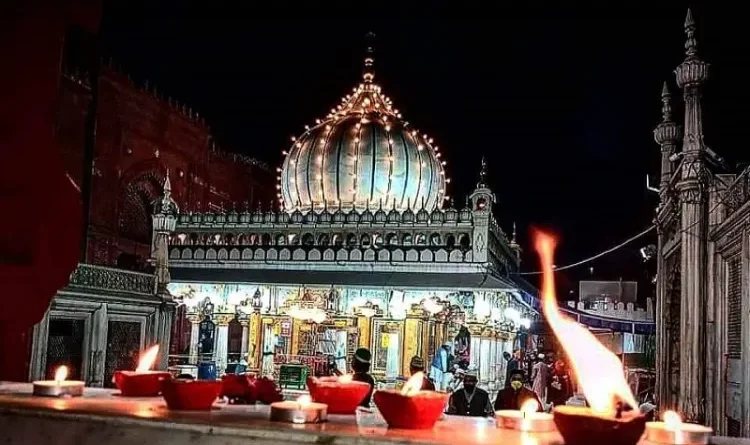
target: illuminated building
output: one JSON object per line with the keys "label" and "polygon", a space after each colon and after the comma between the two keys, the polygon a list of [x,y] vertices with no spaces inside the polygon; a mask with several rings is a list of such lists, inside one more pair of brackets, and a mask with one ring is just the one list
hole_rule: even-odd
{"label": "illuminated building", "polygon": [[299,361],[314,367],[317,352],[336,356],[341,367],[359,345],[373,349],[373,373],[382,379],[407,374],[411,356],[422,355],[429,364],[440,345],[452,340],[463,323],[471,334],[469,361],[478,368],[482,383],[494,382],[504,376],[503,351],[511,350],[517,329],[536,318],[534,289],[522,280],[510,278],[519,268],[520,246],[500,228],[492,213],[496,200],[486,181],[487,165],[482,160],[479,183],[460,210],[446,197],[450,180],[446,175],[443,153],[431,137],[407,122],[375,82],[373,47],[368,48],[362,81],[324,118],[317,120],[293,141],[278,172],[278,212],[272,209],[197,213],[173,210],[154,214],[155,221],[173,221],[174,230],[154,230],[154,259],[162,285],[167,279],[170,292],[181,303],[172,337],[172,362],[196,363],[205,358],[216,361],[220,370],[245,358],[251,370],[277,374],[280,362]]}

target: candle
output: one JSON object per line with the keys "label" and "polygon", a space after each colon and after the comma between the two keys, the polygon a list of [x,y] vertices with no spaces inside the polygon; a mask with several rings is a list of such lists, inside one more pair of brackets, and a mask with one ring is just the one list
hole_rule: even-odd
{"label": "candle", "polygon": [[170,410],[206,411],[211,409],[221,390],[222,386],[221,381],[215,380],[199,380],[177,379],[167,378],[161,382],[161,389],[162,395],[166,402],[167,406]]}
{"label": "candle", "polygon": [[423,373],[419,372],[410,378],[403,387],[401,391],[391,390],[379,390],[374,393],[374,401],[379,410],[389,427],[393,428],[416,429],[431,429],[442,414],[448,399],[448,394],[434,391],[424,391],[419,389],[422,387]]}
{"label": "candle", "polygon": [[501,410],[496,412],[496,416],[497,426],[501,428],[510,429],[527,432],[550,432],[555,430],[553,418],[552,414],[537,412],[539,405],[536,400],[528,400],[522,405],[520,410]]}
{"label": "candle", "polygon": [[713,431],[711,428],[697,424],[683,423],[679,415],[673,411],[668,411],[664,413],[663,422],[646,422],[646,439],[649,441],[663,444],[690,445],[701,445],[708,444],[711,435]]}
{"label": "candle", "polygon": [[150,369],[155,361],[159,351],[159,345],[155,345],[140,357],[138,368],[134,371],[117,370],[113,375],[113,379],[116,385],[120,390],[122,396],[129,397],[149,397],[158,396],[161,389],[161,381],[171,378],[171,374],[166,371],[151,371]]}
{"label": "candle", "polygon": [[363,382],[353,381],[351,375],[345,375],[338,377],[325,377],[317,378],[312,376],[307,378],[307,385],[313,401],[323,403],[328,405],[328,412],[332,414],[354,414],[358,406],[370,391],[370,384]]}
{"label": "candle", "polygon": [[298,424],[313,423],[319,423],[327,420],[327,404],[312,402],[310,395],[302,395],[295,401],[287,401],[275,402],[271,404],[270,417],[270,421],[286,422]]}
{"label": "candle", "polygon": [[40,396],[56,397],[67,396],[75,397],[76,396],[82,396],[84,388],[84,381],[72,381],[66,380],[68,373],[68,368],[65,366],[61,366],[56,370],[54,380],[38,381],[33,382],[33,395]]}

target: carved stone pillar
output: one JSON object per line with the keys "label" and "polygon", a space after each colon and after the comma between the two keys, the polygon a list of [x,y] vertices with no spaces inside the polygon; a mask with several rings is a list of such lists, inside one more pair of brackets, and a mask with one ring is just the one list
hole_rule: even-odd
{"label": "carved stone pillar", "polygon": [[260,368],[261,358],[260,354],[262,349],[261,340],[261,314],[258,312],[254,312],[249,316],[248,325],[248,336],[245,348],[246,347],[248,351],[248,365],[250,369],[257,370]]}
{"label": "carved stone pillar", "polygon": [[201,316],[198,314],[192,314],[187,317],[191,324],[190,348],[189,349],[189,363],[193,365],[197,365],[198,361],[198,352],[199,330],[199,325],[201,321]]}
{"label": "carved stone pillar", "polygon": [[234,315],[221,314],[216,316],[215,320],[217,327],[215,354],[215,359],[217,371],[217,376],[221,376],[225,374],[228,360],[228,325]]}
{"label": "carved stone pillar", "polygon": [[248,351],[249,331],[248,333],[249,320],[243,320],[239,323],[241,323],[242,329],[241,351],[241,356],[240,360],[246,360],[249,364],[250,360],[248,356]]}

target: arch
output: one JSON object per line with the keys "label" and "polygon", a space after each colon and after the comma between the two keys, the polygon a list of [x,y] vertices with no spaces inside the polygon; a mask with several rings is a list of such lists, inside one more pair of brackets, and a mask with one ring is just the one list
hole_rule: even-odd
{"label": "arch", "polygon": [[426,245],[427,243],[427,238],[425,234],[423,233],[417,233],[415,237],[415,244],[418,245]]}
{"label": "arch", "polygon": [[366,261],[375,261],[376,256],[376,252],[372,249],[366,249],[363,255],[363,260]]}
{"label": "arch", "polygon": [[354,249],[350,252],[349,259],[351,261],[361,261],[362,259],[362,251],[359,249]]}
{"label": "arch", "polygon": [[199,242],[199,238],[197,233],[191,233],[189,236],[189,244],[192,245],[197,245]]}
{"label": "arch", "polygon": [[382,249],[378,251],[378,261],[381,261],[386,262],[390,261],[390,252],[386,249]]}
{"label": "arch", "polygon": [[180,257],[180,253],[179,249],[175,248],[173,248],[170,252],[169,258],[172,259],[179,259]]}
{"label": "arch", "polygon": [[264,246],[268,246],[272,245],[272,238],[270,234],[266,233],[262,235],[261,240],[261,244]]}
{"label": "arch", "polygon": [[347,261],[348,259],[348,254],[347,250],[342,248],[343,249],[339,249],[336,253],[336,261]]}
{"label": "arch", "polygon": [[248,235],[244,234],[238,234],[236,238],[236,244],[239,245],[247,245],[248,243]]}
{"label": "arch", "polygon": [[220,248],[217,255],[218,260],[227,260],[229,255],[228,254],[228,250],[225,248]]}
{"label": "arch", "polygon": [[[259,245],[261,244],[260,240],[260,236],[257,234],[253,233],[248,236],[248,237],[247,241],[249,245]],[[269,245],[270,243],[270,238],[269,240]]]}
{"label": "arch", "polygon": [[330,242],[330,236],[326,233],[322,233],[318,238],[318,240],[317,245],[325,247],[329,246]]}
{"label": "arch", "polygon": [[305,260],[306,258],[306,253],[302,248],[298,248],[293,251],[292,258],[292,260],[298,261]]}
{"label": "arch", "polygon": [[332,241],[332,245],[338,247],[339,247],[343,246],[344,242],[343,235],[339,233],[337,233],[333,235]]}
{"label": "arch", "polygon": [[420,252],[420,262],[433,262],[433,253],[429,249],[425,249]]}
{"label": "arch", "polygon": [[401,239],[401,244],[404,245],[412,245],[413,241],[413,237],[412,234],[407,232],[408,233],[403,233]]}
{"label": "arch", "polygon": [[185,260],[189,260],[192,259],[193,255],[192,256],[192,251],[190,248],[186,248],[185,250],[184,248],[181,254],[181,259]]}
{"label": "arch", "polygon": [[229,259],[232,260],[239,260],[240,258],[240,253],[239,249],[235,248],[233,248],[229,253]]}
{"label": "arch", "polygon": [[290,260],[291,258],[291,252],[288,248],[284,248],[279,251],[279,260],[285,261],[286,260]]}
{"label": "arch", "polygon": [[228,233],[224,235],[224,241],[225,245],[234,245],[236,241],[236,237],[235,235],[231,233]]}
{"label": "arch", "polygon": [[321,260],[321,254],[320,250],[316,249],[312,249],[308,254],[308,260],[317,261]]}
{"label": "arch", "polygon": [[313,234],[311,233],[304,233],[302,237],[302,245],[308,247],[315,245],[315,238]]}
{"label": "arch", "polygon": [[395,249],[391,254],[391,260],[394,262],[403,262],[404,260],[404,254],[403,250],[399,249]]}
{"label": "arch", "polygon": [[144,163],[139,163],[124,174],[120,182],[123,186],[118,193],[119,210],[118,221],[118,230],[120,235],[128,239],[146,244],[150,242],[152,234],[152,225],[153,203],[162,196],[164,179],[163,169],[158,160]]}
{"label": "arch", "polygon": [[397,245],[399,244],[398,239],[398,237],[396,233],[391,232],[386,235],[385,240],[385,244],[388,245]]}
{"label": "arch", "polygon": [[206,260],[213,260],[217,259],[217,252],[215,249],[211,248],[209,248],[206,253]]}
{"label": "arch", "polygon": [[464,233],[459,235],[459,244],[461,248],[468,249],[470,246],[470,240],[469,235]]}
{"label": "arch", "polygon": [[348,235],[347,233],[346,245],[349,247],[353,247],[357,246],[358,241],[357,236],[355,233],[349,233]]}
{"label": "arch", "polygon": [[440,249],[435,252],[434,258],[435,262],[447,262],[448,260],[448,252],[444,249]]}
{"label": "arch", "polygon": [[326,261],[334,261],[336,256],[336,255],[333,249],[329,248],[323,252],[323,260]]}
{"label": "arch", "polygon": [[[259,248],[254,251],[253,259],[256,260],[262,260],[265,258],[265,254],[264,250]],[[275,252],[275,249],[269,249],[269,254],[271,251]]]}
{"label": "arch", "polygon": [[470,250],[466,252],[465,257],[465,262],[473,262],[473,252],[474,251]]}
{"label": "arch", "polygon": [[448,234],[446,237],[445,242],[445,246],[449,247],[447,248],[451,248],[455,247],[456,243],[456,239],[454,234]]}
{"label": "arch", "polygon": [[[275,248],[269,248],[265,253],[265,259],[270,260],[278,260],[279,254],[278,250]],[[256,257],[258,257],[258,259],[263,259],[263,255],[262,250],[259,249],[256,253]],[[260,257],[258,254],[259,250],[261,252]]]}
{"label": "arch", "polygon": [[365,248],[367,248],[371,247],[371,238],[369,234],[366,233],[361,235],[360,240],[360,245]]}
{"label": "arch", "polygon": [[419,254],[415,249],[411,249],[406,252],[406,261],[409,262],[415,262],[419,260]]}
{"label": "arch", "polygon": [[372,247],[376,249],[378,249],[384,245],[384,241],[383,237],[379,232],[378,234],[377,232],[373,234],[372,239]]}
{"label": "arch", "polygon": [[462,262],[463,260],[463,254],[461,250],[459,249],[454,249],[454,250],[450,252],[449,259],[450,262]]}
{"label": "arch", "polygon": [[205,251],[201,248],[199,248],[195,250],[193,255],[193,259],[198,260],[204,260],[205,258]]}
{"label": "arch", "polygon": [[276,234],[275,237],[275,245],[278,246],[282,246],[286,245],[286,237],[282,234]]}
{"label": "arch", "polygon": [[438,246],[442,245],[442,241],[441,237],[439,233],[435,232],[430,235],[430,245],[433,246]]}
{"label": "arch", "polygon": [[253,250],[250,248],[246,248],[242,250],[241,259],[245,260],[249,260],[253,258]]}
{"label": "arch", "polygon": [[287,236],[288,240],[288,245],[292,246],[296,246],[300,245],[301,240],[299,235],[297,234],[290,234]]}

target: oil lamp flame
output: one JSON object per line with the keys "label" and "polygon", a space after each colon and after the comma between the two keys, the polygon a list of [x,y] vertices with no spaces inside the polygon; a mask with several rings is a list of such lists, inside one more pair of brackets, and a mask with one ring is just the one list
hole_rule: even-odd
{"label": "oil lamp flame", "polygon": [[663,416],[663,420],[667,429],[675,431],[680,429],[682,422],[681,418],[677,412],[673,411],[666,411]]}
{"label": "oil lamp flame", "polygon": [[68,370],[67,366],[62,366],[58,367],[55,373],[54,379],[58,386],[61,382],[65,381],[68,375]]}
{"label": "oil lamp flame", "polygon": [[520,410],[524,419],[525,417],[534,413],[538,410],[539,406],[538,401],[531,399],[523,403]]}
{"label": "oil lamp flame", "polygon": [[401,394],[407,396],[412,396],[420,391],[423,383],[424,375],[422,372],[418,372],[409,378],[409,379],[404,385],[401,390]]}
{"label": "oil lamp flame", "polygon": [[615,409],[616,402],[620,401],[628,404],[632,407],[638,406],[632,393],[625,379],[622,364],[615,354],[610,351],[595,338],[593,334],[584,327],[571,319],[562,315],[558,308],[555,292],[553,265],[553,256],[556,240],[549,234],[538,232],[535,237],[535,247],[539,255],[543,274],[542,291],[542,302],[544,314],[555,335],[568,356],[592,411],[603,414],[611,414]]}
{"label": "oil lamp flame", "polygon": [[340,376],[338,380],[342,383],[349,383],[353,381],[353,377],[352,374],[347,374]]}
{"label": "oil lamp flame", "polygon": [[149,370],[153,365],[157,357],[159,350],[159,344],[153,346],[146,352],[140,357],[139,363],[136,369],[137,372],[144,372]]}
{"label": "oil lamp flame", "polygon": [[299,403],[300,408],[304,408],[308,406],[312,401],[312,399],[310,395],[301,395],[297,400],[298,405]]}

